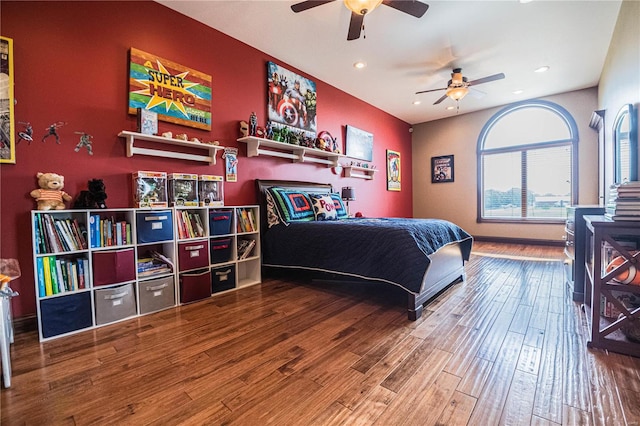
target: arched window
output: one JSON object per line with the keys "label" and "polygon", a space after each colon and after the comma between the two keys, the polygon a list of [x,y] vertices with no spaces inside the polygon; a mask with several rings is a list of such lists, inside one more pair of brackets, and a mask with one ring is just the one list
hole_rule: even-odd
{"label": "arched window", "polygon": [[576,203],[577,187],[577,151],[578,133],[575,121],[565,109],[551,101],[531,100],[509,105],[492,116],[482,129],[478,139],[478,221],[528,221],[532,222],[566,220],[566,206]]}

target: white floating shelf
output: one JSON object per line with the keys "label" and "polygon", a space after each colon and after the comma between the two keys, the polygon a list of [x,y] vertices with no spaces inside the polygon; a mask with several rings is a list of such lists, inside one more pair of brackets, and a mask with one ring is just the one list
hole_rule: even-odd
{"label": "white floating shelf", "polygon": [[[216,164],[216,152],[225,148],[218,145],[212,145],[203,143],[186,141],[158,136],[150,135],[128,131],[121,131],[118,136],[125,138],[127,146],[127,157],[131,157],[136,154],[188,160],[206,162],[210,164]],[[193,154],[156,149],[136,147],[134,144],[136,140],[152,142],[176,146],[183,146],[206,151],[206,155]]]}
{"label": "white floating shelf", "polygon": [[323,164],[329,167],[337,167],[340,159],[345,157],[344,155],[318,149],[305,147],[300,146],[257,137],[248,136],[238,139],[238,142],[247,143],[247,157],[254,157],[262,155],[291,159],[294,162],[309,162]]}
{"label": "white floating shelf", "polygon": [[360,178],[370,180],[374,179],[374,174],[379,170],[377,169],[368,168],[356,166],[343,166],[345,173],[345,177],[349,177]]}

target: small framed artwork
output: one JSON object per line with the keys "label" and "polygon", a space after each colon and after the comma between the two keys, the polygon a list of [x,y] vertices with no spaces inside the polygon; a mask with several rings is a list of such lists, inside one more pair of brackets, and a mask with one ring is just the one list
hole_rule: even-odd
{"label": "small framed artwork", "polygon": [[366,161],[373,162],[373,134],[359,129],[349,125],[346,125],[346,155],[349,157]]}
{"label": "small framed artwork", "polygon": [[447,155],[445,156],[431,157],[431,163],[432,183],[454,182],[454,155]]}
{"label": "small framed artwork", "polygon": [[401,191],[401,164],[400,153],[390,150],[386,150],[387,176],[387,191]]}

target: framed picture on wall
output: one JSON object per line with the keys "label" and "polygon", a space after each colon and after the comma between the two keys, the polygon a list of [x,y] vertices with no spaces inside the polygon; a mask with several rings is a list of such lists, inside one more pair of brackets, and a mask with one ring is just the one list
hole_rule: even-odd
{"label": "framed picture on wall", "polygon": [[431,167],[432,183],[454,182],[454,155],[447,155],[445,156],[431,157]]}
{"label": "framed picture on wall", "polygon": [[273,62],[267,62],[268,112],[268,119],[272,125],[278,128],[286,127],[292,130],[302,131],[305,135],[315,138],[317,131],[316,115],[317,111],[317,102],[316,83]]}
{"label": "framed picture on wall", "polygon": [[13,59],[13,40],[5,37],[0,37],[0,75],[2,78],[0,85],[0,163],[16,164],[15,151],[15,126],[14,103],[14,82]]}
{"label": "framed picture on wall", "polygon": [[373,162],[373,134],[346,124],[346,155],[349,157],[366,161]]}
{"label": "framed picture on wall", "polygon": [[401,191],[401,164],[400,153],[391,150],[387,150],[386,153],[387,181],[387,191]]}
{"label": "framed picture on wall", "polygon": [[130,52],[128,113],[136,115],[140,108],[157,114],[158,120],[205,130],[211,130],[211,88],[212,80],[211,76],[177,63],[131,47]]}

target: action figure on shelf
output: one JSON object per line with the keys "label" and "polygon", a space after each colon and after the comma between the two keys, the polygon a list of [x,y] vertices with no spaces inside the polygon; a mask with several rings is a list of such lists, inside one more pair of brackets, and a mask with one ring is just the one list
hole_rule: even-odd
{"label": "action figure on shelf", "polygon": [[78,143],[73,151],[78,152],[84,146],[87,150],[89,155],[93,155],[92,144],[92,140],[93,136],[87,133],[83,132],[75,132],[73,133],[81,135],[79,143]]}
{"label": "action figure on shelf", "polygon": [[25,127],[24,131],[18,133],[19,138],[17,143],[19,143],[23,140],[27,141],[29,145],[33,140],[33,128],[30,122],[20,122],[20,124],[24,124],[26,126]]}
{"label": "action figure on shelf", "polygon": [[52,124],[46,129],[45,130],[49,132],[43,136],[42,141],[42,142],[46,142],[44,140],[50,136],[54,136],[57,144],[60,144],[60,139],[57,130],[59,128],[66,124],[65,122],[57,122]]}
{"label": "action figure on shelf", "polygon": [[257,131],[257,127],[258,121],[255,112],[252,112],[250,116],[249,125],[249,136],[256,136]]}

